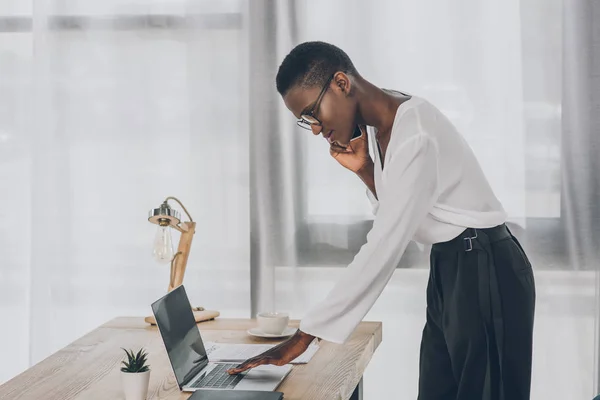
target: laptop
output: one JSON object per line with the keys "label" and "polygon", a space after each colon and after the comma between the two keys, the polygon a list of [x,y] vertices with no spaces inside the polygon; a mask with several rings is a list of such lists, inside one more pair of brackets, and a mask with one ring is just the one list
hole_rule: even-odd
{"label": "laptop", "polygon": [[152,308],[158,328],[166,349],[171,366],[181,391],[190,392],[209,389],[214,390],[241,390],[274,391],[288,374],[291,370],[292,366],[288,364],[284,366],[263,365],[237,375],[228,375],[227,370],[239,364],[210,362],[199,330],[194,318],[191,305],[183,284],[153,303]]}

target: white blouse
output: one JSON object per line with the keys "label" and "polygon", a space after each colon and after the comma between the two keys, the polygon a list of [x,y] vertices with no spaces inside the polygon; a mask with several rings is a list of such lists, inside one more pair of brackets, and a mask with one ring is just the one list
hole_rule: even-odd
{"label": "white blouse", "polygon": [[370,145],[374,150],[374,176],[377,198],[367,189],[367,194],[372,203],[376,218],[365,243],[326,298],[312,308],[301,321],[299,329],[318,338],[337,343],[345,342],[373,305],[390,279],[411,239],[424,244],[431,244],[451,240],[467,228],[487,228],[499,225],[506,221],[506,213],[490,187],[470,147],[449,120],[436,108],[425,100],[414,96],[398,106],[382,168],[373,128],[368,128]]}

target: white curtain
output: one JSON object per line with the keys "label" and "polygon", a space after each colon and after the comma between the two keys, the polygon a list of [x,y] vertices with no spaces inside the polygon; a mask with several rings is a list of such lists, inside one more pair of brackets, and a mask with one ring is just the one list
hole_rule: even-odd
{"label": "white curtain", "polygon": [[151,2],[124,0],[103,1],[5,0],[0,5],[0,196],[1,238],[0,273],[0,383],[110,319],[119,316],[150,315],[150,303],[167,292],[170,268],[152,260],[152,245],[157,226],[147,222],[148,212],[170,195],[180,198],[198,224],[184,282],[195,305],[218,310],[226,317],[248,317],[250,306],[248,222],[249,218],[248,198],[247,51],[241,3],[236,1]]}
{"label": "white curtain", "polygon": [[[299,319],[310,305],[325,296],[364,241],[373,218],[361,182],[331,160],[324,142],[297,128],[274,89],[277,65],[295,44],[307,40],[325,40],[346,50],[364,76],[379,86],[410,92],[428,98],[450,117],[471,144],[495,190],[509,212],[511,229],[523,242],[534,264],[538,291],[534,353],[533,398],[589,399],[595,390],[598,312],[596,290],[598,236],[591,221],[598,221],[598,142],[591,110],[600,104],[590,89],[598,48],[592,48],[592,20],[600,11],[593,0],[482,1],[456,0],[451,2],[402,0],[376,1],[207,0],[149,1],[3,0],[0,5],[0,221],[0,383],[111,318],[126,315],[148,315],[150,303],[166,291],[169,270],[151,260],[151,247],[156,227],[146,222],[147,212],[171,194],[180,198],[198,223],[185,281],[194,303],[221,311],[223,317],[247,317],[259,309],[287,310]],[[428,248],[411,243],[394,277],[366,319],[383,321],[384,340],[365,374],[366,397],[415,399],[418,370],[418,348],[424,316]]]}

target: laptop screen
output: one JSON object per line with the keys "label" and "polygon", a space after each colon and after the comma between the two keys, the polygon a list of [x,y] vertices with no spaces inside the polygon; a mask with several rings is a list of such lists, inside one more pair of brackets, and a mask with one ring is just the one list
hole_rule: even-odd
{"label": "laptop screen", "polygon": [[198,328],[195,321],[189,300],[183,286],[180,286],[152,304],[152,309],[177,380],[180,387],[184,386],[203,368],[208,364],[208,357]]}

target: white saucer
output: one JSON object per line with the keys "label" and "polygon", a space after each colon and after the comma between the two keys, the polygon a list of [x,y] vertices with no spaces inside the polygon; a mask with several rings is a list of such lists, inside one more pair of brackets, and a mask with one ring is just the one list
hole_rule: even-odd
{"label": "white saucer", "polygon": [[269,338],[281,338],[291,336],[298,330],[296,328],[288,327],[286,327],[284,331],[280,334],[279,335],[269,334],[263,332],[257,327],[255,328],[249,329],[247,332],[248,334],[256,337]]}

